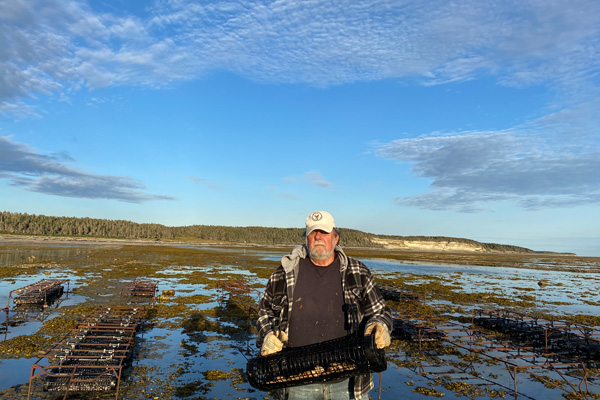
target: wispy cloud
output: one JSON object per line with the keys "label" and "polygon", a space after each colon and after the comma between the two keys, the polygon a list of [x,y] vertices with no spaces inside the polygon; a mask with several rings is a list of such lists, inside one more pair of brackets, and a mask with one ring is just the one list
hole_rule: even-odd
{"label": "wispy cloud", "polygon": [[189,179],[190,179],[195,182],[195,183],[204,185],[211,189],[216,190],[221,190],[224,188],[223,187],[212,184],[210,182],[203,178],[192,176],[190,176]]}
{"label": "wispy cloud", "polygon": [[548,83],[579,98],[586,92],[592,97],[597,94],[597,61],[600,54],[600,12],[596,0],[509,0],[492,4],[474,0],[448,2],[443,0],[396,2],[378,0],[325,2],[313,0],[300,2],[286,0],[267,3],[248,0],[199,3],[189,0],[158,2],[149,5],[143,15],[119,15],[96,11],[84,2],[63,0],[14,0],[0,2],[0,35],[3,45],[0,51],[0,111],[18,116],[35,115],[36,111],[23,101],[39,93],[53,93],[83,86],[94,88],[118,85],[138,85],[157,87],[179,80],[195,79],[212,70],[227,70],[258,81],[293,83],[301,82],[319,86],[393,78],[404,78],[427,84],[467,80],[483,75],[493,76],[505,85],[526,85]]}
{"label": "wispy cloud", "polygon": [[27,104],[22,101],[18,100],[14,102],[5,101],[0,99],[0,115],[4,114],[11,115],[17,118],[35,117],[38,118],[42,116],[33,110],[36,108]]}
{"label": "wispy cloud", "polygon": [[564,207],[600,203],[600,144],[597,139],[597,131],[585,129],[589,123],[598,127],[600,117],[590,115],[582,119],[580,114],[590,112],[600,105],[595,103],[564,110],[508,130],[495,132],[465,132],[453,134],[433,134],[426,137],[396,140],[378,147],[377,154],[382,157],[412,164],[413,174],[431,181],[432,192],[414,196],[396,198],[398,204],[431,209],[451,209],[470,212],[483,210],[486,202],[509,200],[526,209],[535,209],[543,207]]}
{"label": "wispy cloud", "polygon": [[5,136],[0,136],[0,179],[8,179],[12,185],[17,186],[29,191],[66,197],[97,199],[109,199],[134,203],[139,203],[154,200],[175,200],[171,196],[147,194],[143,192],[145,186],[140,182],[129,177],[119,176],[88,174],[68,167],[63,162],[73,160],[67,153],[47,155],[41,154],[36,150],[24,144],[16,142]]}
{"label": "wispy cloud", "polygon": [[[299,184],[304,185],[307,183],[311,186],[315,186],[319,188],[332,188],[335,186],[331,182],[326,179],[320,171],[314,170],[305,173],[298,177],[293,177],[289,176],[282,179],[285,183],[294,185]],[[282,192],[279,187],[273,186],[269,186],[268,189],[275,192],[278,197],[280,197],[292,200],[298,200],[302,198],[297,195],[290,193]]]}
{"label": "wispy cloud", "polygon": [[277,187],[272,186],[268,186],[268,189],[274,192],[277,197],[283,198],[288,200],[292,200],[296,201],[301,199],[301,197],[297,195],[289,193],[283,192]]}
{"label": "wispy cloud", "polygon": [[327,180],[326,179],[319,171],[310,171],[303,174],[303,178],[308,181],[311,185],[325,188],[328,187],[332,187],[333,185],[332,183]]}

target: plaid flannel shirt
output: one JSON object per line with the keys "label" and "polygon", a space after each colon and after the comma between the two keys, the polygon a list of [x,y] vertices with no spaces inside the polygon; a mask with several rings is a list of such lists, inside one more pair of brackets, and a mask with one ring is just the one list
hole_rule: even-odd
{"label": "plaid flannel shirt", "polygon": [[[288,323],[292,308],[300,258],[306,258],[308,254],[306,246],[302,245],[294,248],[290,254],[283,257],[281,264],[271,276],[260,301],[257,323],[258,334],[257,345],[260,347],[265,336],[274,329],[277,320],[279,329],[288,333]],[[340,272],[345,304],[355,304],[357,308],[357,314],[359,325],[359,332],[364,332],[364,328],[369,324],[379,322],[385,325],[391,333],[393,322],[390,310],[386,307],[383,299],[369,270],[362,262],[346,256],[340,246],[336,246],[335,250],[340,260]],[[354,397],[360,399],[374,387],[372,378],[372,374],[354,376]]]}

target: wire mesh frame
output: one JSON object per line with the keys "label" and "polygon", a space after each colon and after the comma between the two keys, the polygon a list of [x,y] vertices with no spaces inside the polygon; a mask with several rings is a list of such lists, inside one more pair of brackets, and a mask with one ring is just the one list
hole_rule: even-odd
{"label": "wire mesh frame", "polygon": [[350,336],[295,348],[286,348],[277,353],[253,358],[248,361],[246,371],[250,385],[260,390],[267,391],[280,388],[328,381],[347,378],[351,376],[385,371],[387,367],[384,351],[376,347],[373,336],[369,335],[364,337]]}
{"label": "wire mesh frame", "polygon": [[[399,319],[394,320],[395,329],[400,328],[404,337],[413,341],[418,341],[420,353],[424,341],[438,341],[460,349],[466,352],[483,356],[504,363],[513,380],[514,394],[515,399],[519,396],[516,376],[518,372],[526,372],[535,379],[543,382],[548,378],[532,371],[539,369],[555,372],[560,378],[572,391],[568,394],[576,398],[587,399],[588,389],[587,371],[584,362],[558,362],[553,353],[548,353],[549,349],[547,345],[537,354],[545,361],[541,363],[536,362],[535,355],[525,356],[524,351],[535,351],[533,346],[527,347],[507,341],[503,341],[496,337],[490,337],[475,329],[473,320],[471,326],[461,326],[461,324],[435,318],[428,318],[410,313],[398,312]],[[533,321],[533,324],[541,324],[546,331],[567,330],[567,344],[572,344],[575,339],[576,344],[591,343],[593,353],[586,347],[588,360],[591,353],[596,354],[600,351],[597,344],[599,330],[585,326],[562,321],[545,321],[539,318],[521,316],[517,319]],[[567,374],[560,371],[576,371],[580,377],[579,382],[574,384],[575,379],[568,378]],[[473,374],[488,384],[492,384],[506,389],[507,386],[485,378],[478,374]],[[393,296],[387,299],[399,302],[405,300],[398,297]],[[496,352],[506,352],[505,356],[498,356]],[[428,376],[422,369],[419,373]],[[396,337],[400,333],[395,331]],[[515,362],[522,361],[521,365]],[[561,390],[568,391],[561,387]]]}
{"label": "wire mesh frame", "polygon": [[473,324],[509,335],[513,339],[529,344],[545,352],[554,352],[564,359],[581,359],[591,363],[600,361],[600,329],[560,320],[550,320],[531,316],[503,309],[487,310],[478,309],[473,311]]}
{"label": "wire mesh frame", "polygon": [[420,344],[424,341],[438,341],[443,339],[445,333],[427,327],[417,322],[395,318],[393,320],[393,327],[392,336],[396,338],[407,340],[418,341]]}
{"label": "wire mesh frame", "polygon": [[153,305],[156,299],[157,288],[159,281],[142,278],[136,278],[135,280],[125,285],[121,290],[120,295],[120,299],[130,298],[135,301],[139,301],[141,299],[150,299]]}
{"label": "wire mesh frame", "polygon": [[[35,378],[42,376],[46,377],[44,387],[47,391],[65,391],[63,399],[66,399],[70,391],[107,391],[116,389],[115,399],[118,399],[121,376],[125,364],[132,356],[135,336],[145,311],[143,307],[118,307],[98,307],[94,313],[73,329],[33,364],[29,381],[28,399],[31,398],[32,383]],[[42,360],[46,360],[50,365],[42,365]]]}
{"label": "wire mesh frame", "polygon": [[61,296],[64,291],[64,283],[70,284],[68,279],[42,279],[42,280],[18,289],[9,292],[8,301],[8,308],[10,305],[10,301],[14,293],[16,295],[13,299],[14,304],[42,304],[45,309],[47,307],[49,302]]}
{"label": "wire mesh frame", "polygon": [[[515,398],[520,396],[530,398],[518,392],[516,376],[518,372],[526,372],[533,378],[542,382],[549,381],[548,377],[535,372],[537,369],[558,374],[558,378],[572,390],[572,392],[562,387],[558,388],[570,394],[573,398],[586,399],[588,391],[587,371],[584,364],[580,362],[565,363],[554,360],[554,354],[532,353],[535,349],[531,346],[527,347],[516,344],[508,340],[501,340],[497,337],[488,335],[468,325],[436,319],[421,319],[411,321],[421,332],[417,336],[419,342],[419,353],[422,349],[421,338],[426,336],[422,332],[439,332],[443,334],[438,341],[474,355],[484,357],[502,363],[509,372],[512,378],[513,389],[511,389]],[[507,385],[488,379],[482,379],[487,384],[494,384],[507,390]],[[577,371],[579,374],[579,378],[567,375],[561,372],[566,370]],[[449,375],[451,371],[433,373],[432,376]],[[424,376],[429,375],[422,366],[419,366],[419,373]],[[409,316],[405,315],[403,320],[409,320]],[[483,378],[478,373],[477,378]],[[451,370],[455,369],[454,365]]]}
{"label": "wire mesh frame", "polygon": [[[554,384],[555,388],[559,389],[571,398],[584,400],[588,398],[589,391],[586,368],[583,362],[563,363],[552,361],[552,355],[542,355],[528,352],[534,349],[530,347],[526,348],[515,348],[507,345],[507,342],[503,342],[501,346],[494,346],[492,342],[487,342],[479,348],[475,348],[471,345],[468,346],[454,343],[455,346],[468,352],[475,353],[480,356],[503,363],[512,378],[513,388],[513,395],[515,399],[523,395],[518,392],[518,385],[517,374],[520,372],[525,372],[538,381],[548,384],[552,384],[554,379],[565,384],[567,388]],[[558,379],[536,373],[535,370],[543,371],[546,373],[555,373]],[[574,375],[565,372],[577,371],[579,378]]]}
{"label": "wire mesh frame", "polygon": [[399,302],[414,301],[418,301],[422,300],[422,295],[416,293],[411,291],[405,290],[399,290],[398,288],[388,285],[382,285],[378,284],[377,286],[384,300],[389,300]]}

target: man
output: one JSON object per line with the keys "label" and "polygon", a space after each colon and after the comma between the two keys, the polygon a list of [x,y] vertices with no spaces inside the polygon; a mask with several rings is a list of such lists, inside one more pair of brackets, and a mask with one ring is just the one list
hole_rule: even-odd
{"label": "man", "polygon": [[[352,317],[349,310],[354,310],[360,334],[373,334],[377,348],[389,347],[392,318],[368,268],[358,260],[348,257],[338,245],[340,237],[331,214],[324,211],[315,211],[306,218],[305,244],[294,247],[290,254],[282,258],[281,264],[271,276],[259,305],[257,325],[259,336],[258,341],[263,356],[280,351],[284,346],[297,347],[342,337],[352,333]],[[368,393],[374,386],[371,374],[358,376],[338,382],[330,382],[285,388],[287,400],[334,399],[364,400],[368,398]]]}

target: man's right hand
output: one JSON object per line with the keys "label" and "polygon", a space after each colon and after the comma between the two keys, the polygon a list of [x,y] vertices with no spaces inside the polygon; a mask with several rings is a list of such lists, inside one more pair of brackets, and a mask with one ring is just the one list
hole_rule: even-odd
{"label": "man's right hand", "polygon": [[276,336],[272,330],[266,336],[263,341],[261,349],[261,356],[265,356],[281,351],[283,348],[284,342],[287,342],[287,334],[284,332],[280,332],[279,337]]}

